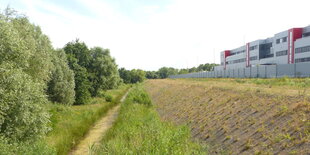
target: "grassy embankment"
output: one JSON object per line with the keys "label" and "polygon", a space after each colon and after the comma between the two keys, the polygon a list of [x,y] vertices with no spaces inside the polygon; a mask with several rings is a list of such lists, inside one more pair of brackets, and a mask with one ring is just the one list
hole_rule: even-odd
{"label": "grassy embankment", "polygon": [[170,121],[179,124],[187,123],[191,129],[193,137],[199,139],[213,147],[209,148],[210,153],[244,154],[310,154],[310,102],[309,83],[310,79],[295,79],[283,78],[281,79],[193,79],[153,80],[146,82],[146,89],[155,104],[162,119]]}
{"label": "grassy embankment", "polygon": [[[105,96],[112,96],[112,101],[108,102],[103,98],[93,98],[90,104],[86,105],[72,106],[68,106],[52,104],[49,105],[48,108],[52,116],[51,119],[51,125],[52,129],[50,133],[46,136],[46,143],[52,147],[56,149],[57,154],[67,154],[78,142],[87,132],[92,125],[100,118],[105,115],[107,111],[120,102],[121,97],[125,94],[129,87],[128,85],[124,85],[119,88],[114,90],[110,90],[106,92]],[[107,98],[111,99],[110,97]]]}
{"label": "grassy embankment", "polygon": [[113,127],[107,132],[102,141],[100,146],[96,148],[92,148],[93,153],[98,154],[206,154],[206,148],[198,144],[191,141],[189,128],[185,126],[175,126],[167,122],[162,122],[159,117],[148,95],[144,90],[141,85],[132,88],[125,101],[121,106],[119,117]]}

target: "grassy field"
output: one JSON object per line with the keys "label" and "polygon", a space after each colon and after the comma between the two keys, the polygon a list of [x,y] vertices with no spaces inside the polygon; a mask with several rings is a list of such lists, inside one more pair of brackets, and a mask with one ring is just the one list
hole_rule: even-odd
{"label": "grassy field", "polygon": [[107,96],[112,96],[112,101],[108,102],[103,98],[92,98],[92,104],[87,105],[73,106],[68,106],[52,104],[48,105],[48,107],[52,116],[51,119],[51,124],[52,130],[45,139],[47,144],[52,147],[56,149],[57,154],[67,154],[87,132],[94,123],[96,121],[104,115],[105,115],[107,111],[117,104],[118,104],[121,98],[125,93],[128,89],[128,86],[123,86],[118,89],[109,91],[104,94]]}
{"label": "grassy field", "polygon": [[157,110],[162,119],[179,124],[187,123],[190,127],[192,136],[209,145],[209,150],[211,154],[220,153],[225,154],[310,154],[310,106],[309,79],[293,79],[283,78],[281,79],[181,79],[151,80],[146,83],[146,89],[157,108]]}
{"label": "grassy field", "polygon": [[94,154],[206,154],[206,148],[198,144],[191,141],[189,128],[186,126],[175,126],[169,123],[161,121],[154,107],[151,102],[149,97],[141,87],[140,85],[132,89],[125,101],[121,106],[119,117],[114,126],[107,132],[102,141],[100,146],[96,148],[92,148]]}

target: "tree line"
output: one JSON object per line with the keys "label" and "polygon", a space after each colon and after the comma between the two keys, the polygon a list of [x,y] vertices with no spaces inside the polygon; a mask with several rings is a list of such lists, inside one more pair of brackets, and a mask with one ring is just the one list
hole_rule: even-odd
{"label": "tree line", "polygon": [[120,85],[121,81],[115,60],[111,57],[109,49],[98,47],[89,48],[84,42],[77,40],[67,43],[62,49],[54,49],[48,37],[42,33],[40,27],[29,22],[28,18],[9,8],[8,8],[0,14],[0,149],[8,145],[16,143],[32,142],[46,134],[50,129],[48,124],[50,117],[49,113],[45,105],[49,103],[68,105],[75,105],[88,104],[91,97],[99,96],[101,91],[115,88]]}
{"label": "tree line", "polygon": [[177,69],[172,67],[163,67],[156,71],[144,71],[139,69],[127,70],[124,68],[120,68],[119,71],[120,76],[122,79],[124,83],[133,83],[142,82],[146,79],[162,79],[167,78],[171,75],[186,74],[195,72],[206,71],[212,71],[214,67],[218,65],[218,64],[211,63],[207,63],[205,64],[200,64],[199,66],[186,69],[185,68],[181,69]]}

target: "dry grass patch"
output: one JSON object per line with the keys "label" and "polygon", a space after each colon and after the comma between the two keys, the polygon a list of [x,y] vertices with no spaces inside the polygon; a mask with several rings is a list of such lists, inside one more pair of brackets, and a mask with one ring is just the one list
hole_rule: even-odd
{"label": "dry grass patch", "polygon": [[201,140],[209,144],[213,145],[213,153],[219,152],[224,153],[242,154],[267,153],[290,153],[305,154],[310,153],[310,120],[310,112],[309,95],[307,92],[300,95],[300,91],[309,88],[305,87],[301,88],[295,85],[274,85],[258,84],[251,81],[237,82],[231,79],[227,79],[191,80],[188,79],[184,80],[151,80],[146,83],[146,88],[152,99],[162,119],[171,121],[180,124],[190,124],[193,137]]}

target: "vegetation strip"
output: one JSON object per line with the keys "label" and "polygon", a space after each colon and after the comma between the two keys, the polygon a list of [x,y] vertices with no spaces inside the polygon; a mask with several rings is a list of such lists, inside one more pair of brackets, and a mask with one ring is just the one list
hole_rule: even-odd
{"label": "vegetation strip", "polygon": [[175,126],[169,123],[161,121],[148,95],[140,85],[133,87],[129,93],[125,101],[121,106],[119,117],[112,128],[108,131],[101,142],[101,145],[92,148],[92,153],[97,154],[206,154],[207,148],[191,141],[189,129],[185,126]]}
{"label": "vegetation strip", "polygon": [[[95,146],[98,145],[98,144],[104,135],[107,130],[112,127],[113,124],[117,118],[119,111],[120,105],[117,105],[108,111],[107,115],[103,117],[98,121],[96,123],[93,128],[90,129],[84,139],[80,141],[80,143],[68,154],[73,155],[82,155],[87,154],[91,151],[89,151],[90,148]],[[126,97],[128,93],[128,91],[122,98],[120,102],[123,102]]]}
{"label": "vegetation strip", "polygon": [[68,107],[68,106],[55,105],[51,105],[50,109],[52,114],[52,125],[53,129],[48,135],[46,139],[48,144],[55,148],[58,154],[67,154],[83,137],[94,124],[97,120],[101,118],[112,108],[119,103],[121,98],[125,93],[128,89],[128,86],[123,86],[118,89],[109,91],[105,95],[113,97],[111,102],[106,102],[100,98],[96,98],[92,100],[98,102],[97,104],[84,105]]}

